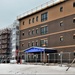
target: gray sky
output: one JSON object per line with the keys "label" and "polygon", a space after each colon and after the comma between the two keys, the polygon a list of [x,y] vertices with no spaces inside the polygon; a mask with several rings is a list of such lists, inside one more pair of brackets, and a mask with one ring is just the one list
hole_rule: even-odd
{"label": "gray sky", "polygon": [[[0,0],[0,29],[12,24],[14,21],[15,19],[16,21],[17,16],[18,16],[23,13],[27,11],[40,5],[49,1],[51,0]],[[55,0],[55,1],[56,1],[57,0]]]}

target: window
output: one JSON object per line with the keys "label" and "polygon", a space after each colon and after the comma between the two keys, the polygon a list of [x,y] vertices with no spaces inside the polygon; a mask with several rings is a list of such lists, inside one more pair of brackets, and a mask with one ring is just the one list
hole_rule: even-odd
{"label": "window", "polygon": [[24,37],[24,32],[22,34]]}
{"label": "window", "polygon": [[30,32],[29,30],[28,35],[31,35],[31,31]]}
{"label": "window", "polygon": [[60,26],[63,26],[63,21],[61,21],[60,24]]}
{"label": "window", "polygon": [[22,43],[22,48],[24,45],[24,43]]}
{"label": "window", "polygon": [[74,57],[75,55],[75,50],[74,52]]}
{"label": "window", "polygon": [[34,17],[32,20],[32,23],[34,23]]}
{"label": "window", "polygon": [[63,12],[63,7],[60,7],[60,12]]}
{"label": "window", "polygon": [[34,34],[34,30],[32,30],[32,36]]}
{"label": "window", "polygon": [[38,46],[38,41],[36,41],[36,46]]}
{"label": "window", "polygon": [[28,47],[30,47],[30,41],[28,44]]}
{"label": "window", "polygon": [[24,22],[23,20],[23,24],[24,26]]}
{"label": "window", "polygon": [[73,34],[73,39],[75,39],[75,34]]}
{"label": "window", "polygon": [[48,12],[41,14],[41,22],[46,21],[48,17]]}
{"label": "window", "polygon": [[40,46],[43,47],[47,47],[48,45],[48,40],[46,39],[40,41]]}
{"label": "window", "polygon": [[36,34],[38,34],[38,29],[36,29]]}
{"label": "window", "polygon": [[49,33],[48,32],[48,26],[44,26],[46,27],[41,27],[40,31],[41,35]]}
{"label": "window", "polygon": [[73,7],[75,7],[75,1],[73,4]]}
{"label": "window", "polygon": [[29,24],[31,24],[31,19],[29,19]]}
{"label": "window", "polygon": [[34,32],[32,29],[32,34],[33,36]]}
{"label": "window", "polygon": [[32,46],[34,46],[34,40],[32,43]]}
{"label": "window", "polygon": [[63,41],[64,40],[63,36],[60,36],[60,41]]}
{"label": "window", "polygon": [[38,21],[38,15],[36,18],[36,21]]}
{"label": "window", "polygon": [[73,20],[73,23],[75,23],[75,17]]}

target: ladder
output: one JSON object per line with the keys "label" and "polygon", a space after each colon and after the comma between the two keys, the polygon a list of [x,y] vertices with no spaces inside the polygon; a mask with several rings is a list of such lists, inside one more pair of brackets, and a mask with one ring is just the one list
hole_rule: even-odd
{"label": "ladder", "polygon": [[70,67],[71,67],[75,60],[75,57],[72,62],[68,67],[66,70],[67,71],[68,71]]}

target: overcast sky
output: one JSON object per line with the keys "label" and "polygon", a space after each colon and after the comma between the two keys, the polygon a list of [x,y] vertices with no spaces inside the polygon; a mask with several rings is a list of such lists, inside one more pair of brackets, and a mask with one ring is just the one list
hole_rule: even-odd
{"label": "overcast sky", "polygon": [[[40,5],[49,1],[51,0],[0,0],[0,29],[8,26],[12,24],[14,21],[15,20],[18,18],[16,17],[23,13],[27,11]],[[55,1],[56,1],[57,0],[55,0]]]}

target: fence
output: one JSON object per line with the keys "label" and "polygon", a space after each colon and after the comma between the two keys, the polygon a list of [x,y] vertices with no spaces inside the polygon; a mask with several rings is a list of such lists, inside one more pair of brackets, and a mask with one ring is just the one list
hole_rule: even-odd
{"label": "fence", "polygon": [[36,63],[34,62],[39,63],[37,62],[44,63],[62,63],[60,64],[65,63],[71,63],[74,58],[74,52],[62,52],[64,53],[60,52],[62,53],[44,53],[46,54],[42,53],[38,53],[34,54],[36,53],[32,54],[33,53],[29,54],[25,54],[25,62],[33,62]]}
{"label": "fence", "polygon": [[51,6],[58,3],[65,1],[63,0],[58,1],[54,0],[50,0],[50,1],[43,4],[30,10],[18,16],[17,15],[17,19],[23,18],[23,17],[31,14],[36,12],[49,6]]}
{"label": "fence", "polygon": [[[45,53],[41,52],[43,53],[32,53],[24,54],[26,55],[22,58],[26,61],[24,62],[33,63],[57,63],[61,64],[66,63],[71,63],[73,60],[75,56],[74,57],[74,52],[68,52],[54,53]],[[0,58],[0,63],[4,63],[3,62],[7,63],[8,60],[7,58]],[[10,61],[12,59],[10,58],[9,58]]]}

